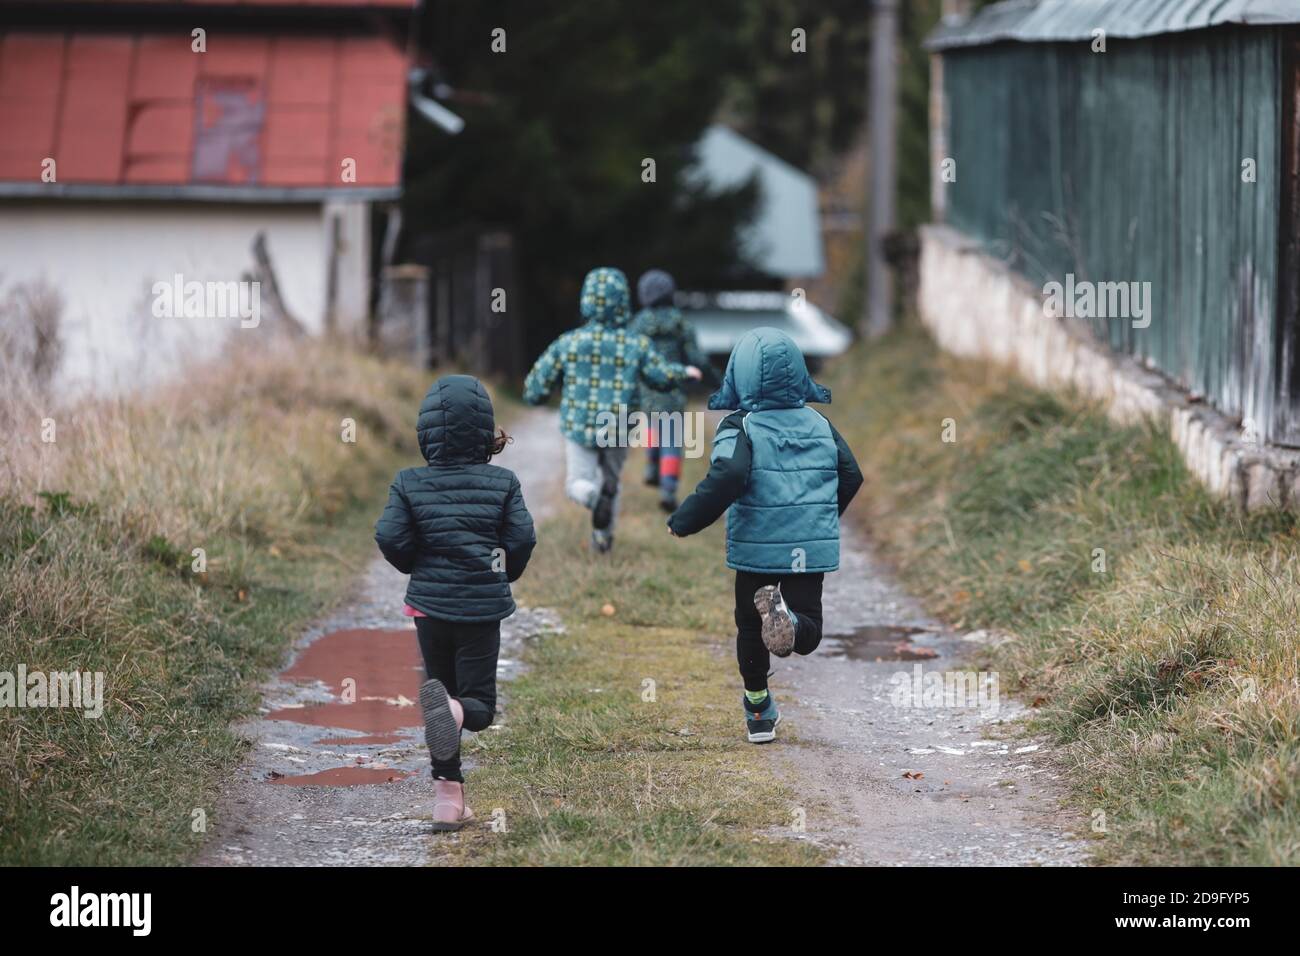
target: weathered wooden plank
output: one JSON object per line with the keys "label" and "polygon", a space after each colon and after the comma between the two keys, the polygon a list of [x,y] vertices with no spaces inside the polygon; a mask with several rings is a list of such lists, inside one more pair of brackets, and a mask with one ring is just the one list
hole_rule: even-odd
{"label": "weathered wooden plank", "polygon": [[[943,75],[950,122],[948,150],[957,162],[958,180],[948,188],[947,220],[1039,284],[1071,274],[1082,281],[1150,283],[1150,325],[1144,328],[1125,315],[1092,320],[1093,333],[1116,350],[1128,352],[1230,415],[1250,417],[1265,439],[1286,438],[1275,409],[1278,387],[1278,299],[1281,118],[1284,108],[1279,28],[1224,28],[1110,43],[1106,53],[1094,53],[1087,43],[1000,44],[947,51]],[[1242,162],[1253,160],[1254,182],[1244,180]]]}

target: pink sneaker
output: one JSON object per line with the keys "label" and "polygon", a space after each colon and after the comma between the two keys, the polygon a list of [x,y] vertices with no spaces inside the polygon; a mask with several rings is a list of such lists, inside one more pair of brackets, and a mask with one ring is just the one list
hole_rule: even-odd
{"label": "pink sneaker", "polygon": [[439,832],[450,832],[459,830],[465,823],[473,819],[473,812],[465,806],[463,782],[434,779],[435,800],[432,819],[432,830]]}

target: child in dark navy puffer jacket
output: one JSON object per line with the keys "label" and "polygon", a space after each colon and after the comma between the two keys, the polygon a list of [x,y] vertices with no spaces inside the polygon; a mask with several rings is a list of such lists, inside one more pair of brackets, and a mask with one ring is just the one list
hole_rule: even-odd
{"label": "child in dark navy puffer jacket", "polygon": [[[672,276],[663,270],[653,269],[640,276],[637,286],[642,309],[633,319],[633,329],[647,336],[654,347],[666,361],[700,368],[704,381],[711,385],[720,384],[716,374],[699,348],[694,327],[672,303],[677,286]],[[641,410],[652,416],[645,480],[646,484],[660,489],[660,506],[669,513],[677,508],[677,489],[682,467],[684,432],[683,419],[687,406],[687,395],[684,385],[677,385],[664,392],[642,386],[640,398]]]}
{"label": "child in dark navy puffer jacket", "polygon": [[400,471],[391,486],[388,503],[376,526],[375,538],[385,558],[400,572],[410,575],[405,612],[414,618],[428,679],[419,691],[435,784],[434,830],[456,830],[473,815],[464,805],[459,746],[461,728],[479,732],[491,724],[495,714],[497,661],[500,641],[500,622],[516,610],[509,585],[523,574],[537,538],[515,473],[488,462],[509,440],[496,429],[491,401],[482,384],[470,376],[452,375],[436,380],[422,403],[417,425],[420,447],[428,464]]}

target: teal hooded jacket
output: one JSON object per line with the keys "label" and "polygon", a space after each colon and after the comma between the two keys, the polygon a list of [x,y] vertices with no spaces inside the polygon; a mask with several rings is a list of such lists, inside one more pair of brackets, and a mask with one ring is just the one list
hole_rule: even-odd
{"label": "teal hooded jacket", "polygon": [[669,526],[679,537],[697,533],[727,513],[727,565],[735,570],[771,574],[834,572],[839,566],[839,517],[862,485],[862,476],[850,449],[828,420],[807,403],[830,404],[830,390],[812,380],[799,347],[782,331],[764,326],[746,333],[732,351],[721,388],[708,400],[710,409],[735,410],[720,423],[714,441],[709,474],[669,519]]}

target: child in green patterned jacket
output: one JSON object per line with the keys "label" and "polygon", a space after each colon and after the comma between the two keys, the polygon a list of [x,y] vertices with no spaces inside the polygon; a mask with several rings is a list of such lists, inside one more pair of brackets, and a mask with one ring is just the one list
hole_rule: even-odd
{"label": "child in green patterned jacket", "polygon": [[582,289],[579,308],[585,324],[558,337],[537,360],[524,383],[524,400],[530,404],[543,404],[562,378],[561,430],[566,440],[566,492],[573,501],[592,511],[592,544],[596,551],[605,552],[611,549],[621,472],[628,450],[618,433],[611,434],[607,422],[624,418],[637,409],[641,383],[664,391],[685,380],[701,377],[698,367],[666,362],[654,349],[648,337],[630,329],[630,291],[624,272],[604,266],[587,273]]}

